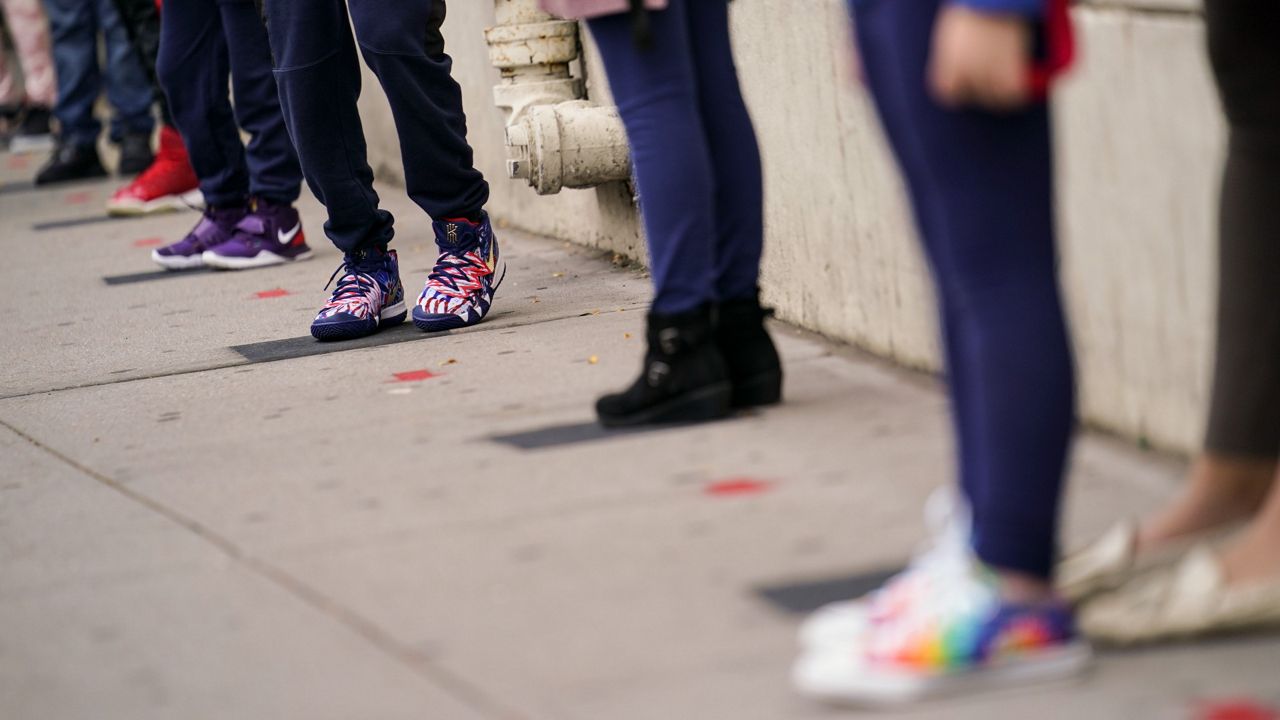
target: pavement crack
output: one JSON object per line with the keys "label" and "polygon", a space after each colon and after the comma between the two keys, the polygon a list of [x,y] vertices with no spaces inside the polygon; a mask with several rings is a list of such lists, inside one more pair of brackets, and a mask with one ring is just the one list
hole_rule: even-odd
{"label": "pavement crack", "polygon": [[196,536],[216,549],[229,559],[281,589],[296,599],[369,642],[373,647],[463,704],[484,716],[496,720],[530,720],[530,716],[502,703],[476,684],[400,642],[376,623],[337,601],[283,569],[247,551],[232,540],[195,518],[137,491],[57,450],[1,418],[0,425],[51,457]]}

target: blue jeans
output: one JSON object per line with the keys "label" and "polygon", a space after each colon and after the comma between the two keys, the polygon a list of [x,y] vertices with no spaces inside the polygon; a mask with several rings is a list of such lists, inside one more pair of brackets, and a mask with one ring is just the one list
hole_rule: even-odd
{"label": "blue jeans", "polygon": [[599,47],[630,142],[655,284],[654,313],[679,314],[711,301],[752,298],[756,293],[763,242],[761,162],[755,133],[741,94],[730,43],[727,3],[723,0],[672,0],[667,10],[651,14],[653,42],[647,49],[636,48],[629,16],[617,15],[590,20],[589,27]]}
{"label": "blue jeans", "polygon": [[1074,420],[1074,367],[1057,280],[1052,143],[1048,108],[1043,102],[1019,111],[1000,114],[939,106],[925,85],[936,15],[944,0],[868,0],[854,4],[865,76],[892,147],[906,180],[918,228],[931,269],[940,308],[953,417],[958,438],[960,483],[973,511],[973,547],[979,559],[992,566],[1048,578],[1054,563],[1061,491]]}
{"label": "blue jeans", "polygon": [[61,125],[61,139],[70,144],[95,144],[101,131],[101,124],[93,114],[94,106],[103,89],[104,77],[98,62],[98,37],[104,38],[106,50],[105,86],[108,99],[115,112],[111,122],[110,137],[115,142],[127,134],[150,134],[154,127],[152,112],[153,91],[140,60],[134,50],[125,27],[112,0],[45,0],[52,40],[52,53],[57,74],[58,96],[54,112]]}

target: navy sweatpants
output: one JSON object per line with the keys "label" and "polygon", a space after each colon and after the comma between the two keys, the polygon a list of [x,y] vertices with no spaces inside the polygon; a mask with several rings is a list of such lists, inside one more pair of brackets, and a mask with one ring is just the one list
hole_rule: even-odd
{"label": "navy sweatpants", "polygon": [[599,47],[630,142],[651,259],[651,271],[655,286],[654,312],[665,314],[685,312],[707,302],[753,298],[757,287],[763,238],[761,162],[756,137],[740,89],[730,43],[727,3],[723,0],[671,0],[668,10],[651,13],[653,44],[642,51],[635,45],[630,18],[622,15],[594,19],[588,24]]}
{"label": "navy sweatpants", "polygon": [[338,248],[351,252],[388,243],[393,235],[391,214],[379,208],[357,104],[362,82],[355,42],[389,99],[400,143],[408,195],[434,219],[476,216],[488,200],[488,185],[473,164],[473,153],[468,143],[460,88],[451,75],[452,59],[445,52],[441,27],[445,14],[444,0],[266,0],[265,9],[283,110],[310,188],[329,210],[325,231]]}
{"label": "navy sweatpants", "polygon": [[[281,110],[272,70],[266,32],[252,0],[183,0],[165,3],[161,18],[161,39],[156,73],[169,101],[174,122],[184,141],[207,203],[213,206],[239,204],[251,194],[276,204],[290,204],[299,197],[302,176]],[[240,127],[251,136],[247,148],[241,142]],[[234,111],[228,95],[229,78],[234,92]]]}
{"label": "navy sweatpants", "polygon": [[1049,109],[1043,103],[1011,114],[943,108],[932,99],[926,86],[926,70],[935,18],[942,0],[862,0],[855,5],[857,35],[867,79],[894,152],[906,178],[918,228],[934,278],[941,313],[952,408],[958,438],[960,479],[973,511],[973,546],[978,557],[991,566],[1049,578],[1055,555],[1061,489],[1074,418],[1074,370],[1057,282]]}

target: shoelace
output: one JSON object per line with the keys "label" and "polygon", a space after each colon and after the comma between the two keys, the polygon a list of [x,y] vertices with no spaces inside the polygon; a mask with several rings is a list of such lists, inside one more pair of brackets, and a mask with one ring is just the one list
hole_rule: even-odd
{"label": "shoelace", "polygon": [[[472,283],[477,282],[478,278],[490,273],[485,263],[478,263],[465,254],[444,253],[440,256],[427,281],[441,285],[453,294],[466,295],[459,287],[459,282]],[[474,273],[470,271],[483,271]]]}
{"label": "shoelace", "polygon": [[333,283],[335,278],[339,278],[333,294],[328,304],[332,305],[344,301],[366,296],[368,293],[366,289],[371,290],[377,287],[376,280],[368,269],[360,267],[344,259],[328,280],[324,289],[328,290]]}

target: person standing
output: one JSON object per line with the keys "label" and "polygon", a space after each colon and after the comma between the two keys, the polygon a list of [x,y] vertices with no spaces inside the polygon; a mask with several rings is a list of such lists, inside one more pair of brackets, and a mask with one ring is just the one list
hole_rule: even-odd
{"label": "person standing", "polygon": [[115,216],[147,215],[203,205],[203,197],[199,191],[199,181],[156,75],[160,36],[160,4],[158,0],[115,0],[117,8],[125,24],[134,48],[152,85],[161,120],[158,148],[152,163],[128,184],[118,189],[106,203],[107,214]]}
{"label": "person standing", "polygon": [[[185,0],[168,2],[163,11],[157,75],[167,97],[175,123],[186,144],[207,207],[195,228],[179,242],[153,251],[153,259],[168,270],[203,266],[234,270],[293,262],[311,257],[299,214],[293,205],[300,193],[302,175],[280,108],[265,30],[253,0]],[[247,147],[241,140],[242,128],[250,137]],[[234,94],[234,108],[228,94],[229,81]]]}
{"label": "person standing", "polygon": [[27,152],[47,149],[53,144],[51,125],[51,110],[56,99],[55,90],[56,86],[50,47],[50,36],[46,19],[39,0],[0,0],[0,8],[12,39],[22,77],[19,83],[15,68],[8,64],[8,49],[0,32],[0,115],[10,124],[8,141],[11,152]]}
{"label": "person standing", "polygon": [[[1209,56],[1229,127],[1228,153],[1221,184],[1218,233],[1220,250],[1215,364],[1205,439],[1182,492],[1143,521],[1125,520],[1099,541],[1065,559],[1058,573],[1063,592],[1080,602],[1081,627],[1092,639],[1117,644],[1132,644],[1224,632],[1280,627],[1280,252],[1280,44],[1280,5],[1266,0],[1206,0]],[[1228,543],[1215,548],[1214,539],[1244,522],[1247,526]]]}
{"label": "person standing", "polygon": [[[52,36],[57,82],[57,101],[53,111],[60,125],[57,146],[50,160],[37,174],[36,183],[40,185],[107,175],[96,148],[102,127],[93,110],[105,85],[108,100],[114,110],[108,137],[120,147],[119,175],[135,175],[152,163],[151,137],[154,127],[152,112],[153,94],[140,61],[134,52],[125,27],[112,0],[44,0]],[[105,43],[105,69],[98,64],[99,38]]]}
{"label": "person standing", "polygon": [[451,75],[452,63],[441,30],[447,9],[444,0],[267,0],[263,3],[283,109],[308,185],[328,210],[325,233],[344,254],[334,292],[310,326],[313,336],[321,340],[343,340],[363,336],[404,321],[408,315],[396,252],[388,247],[394,236],[393,215],[379,206],[357,104],[362,81],[357,49],[377,77],[391,107],[402,152],[407,194],[432,218],[433,235],[440,254],[412,311],[414,325],[431,333],[478,324],[489,314],[498,284],[499,247],[484,207],[489,195],[487,182],[473,164],[473,152],[467,141],[461,89]]}
{"label": "person standing", "polygon": [[939,303],[949,390],[958,448],[959,488],[950,509],[932,514],[946,518],[936,546],[871,597],[818,612],[803,628],[804,650],[792,673],[800,692],[822,700],[863,705],[899,704],[1008,684],[1030,684],[1080,673],[1091,652],[1077,633],[1071,609],[1055,594],[1052,583],[1063,480],[1074,423],[1074,370],[1057,277],[1050,109],[1044,95],[1051,77],[1071,60],[1071,31],[1065,0],[854,0],[856,35],[867,83],[906,183]]}
{"label": "person standing", "polygon": [[761,162],[756,137],[739,85],[730,42],[727,0],[665,0],[644,4],[622,0],[542,0],[545,10],[565,17],[586,18],[601,55],[629,138],[650,254],[655,294],[647,321],[648,346],[640,375],[626,391],[599,398],[596,412],[605,426],[709,420],[727,415],[732,409],[774,404],[781,401],[783,375],[778,353],[763,323],[768,313],[759,304],[758,280],[763,244],[763,196]]}

